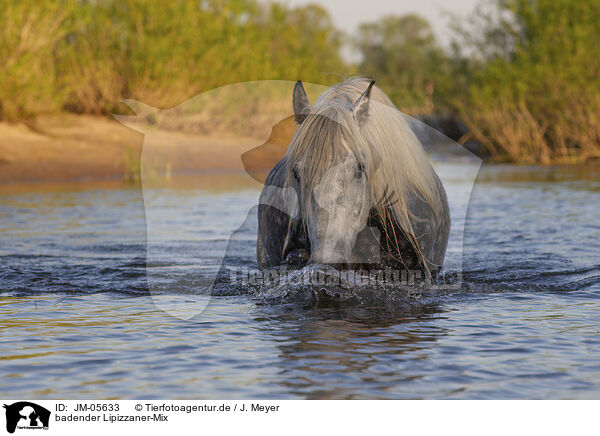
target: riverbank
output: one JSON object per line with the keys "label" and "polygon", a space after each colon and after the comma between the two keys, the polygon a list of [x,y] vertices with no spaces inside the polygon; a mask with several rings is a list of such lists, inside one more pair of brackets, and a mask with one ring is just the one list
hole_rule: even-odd
{"label": "riverbank", "polygon": [[[50,116],[41,116],[31,121],[19,123],[0,123],[0,185],[14,185],[34,183],[45,184],[79,181],[119,180],[137,183],[140,179],[140,163],[145,139],[147,145],[144,157],[146,168],[145,174],[155,174],[168,177],[176,172],[185,173],[219,171],[240,172],[246,170],[255,180],[264,181],[264,174],[281,158],[295,131],[296,127],[291,118],[283,120],[274,126],[269,135],[266,128],[253,138],[226,134],[212,134],[174,131],[153,127],[151,135],[143,134],[111,118],[85,115],[62,114]],[[422,120],[457,141],[467,135],[466,127],[448,118],[427,117]],[[465,142],[465,147],[484,159],[489,157],[484,147],[475,141]],[[584,162],[597,165],[600,159]]]}
{"label": "riverbank", "polygon": [[270,168],[282,153],[283,141],[278,139],[282,136],[273,135],[266,141],[262,138],[249,138],[224,134],[199,134],[169,131],[155,128],[149,136],[143,134],[111,118],[80,115],[63,114],[55,116],[42,116],[26,123],[0,123],[0,185],[12,185],[92,181],[121,179],[130,182],[138,182],[140,178],[140,165],[144,140],[147,146],[144,161],[150,175],[155,169],[159,172],[167,168],[169,172],[220,171],[244,171],[241,156],[246,152],[260,145],[270,144],[267,151],[248,156],[247,170],[260,172],[261,168]]}
{"label": "riverbank", "polygon": [[0,184],[14,184],[34,182],[56,182],[121,178],[126,173],[127,159],[139,158],[144,136],[109,118],[67,114],[54,116],[42,116],[26,123],[0,123]]}

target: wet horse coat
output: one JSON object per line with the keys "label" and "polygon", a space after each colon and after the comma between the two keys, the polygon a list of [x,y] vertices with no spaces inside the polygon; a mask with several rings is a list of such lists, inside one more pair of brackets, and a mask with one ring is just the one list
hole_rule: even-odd
{"label": "wet horse coat", "polygon": [[308,262],[325,263],[344,268],[418,270],[434,277],[443,265],[450,227],[449,209],[444,188],[427,159],[422,147],[400,114],[382,92],[365,79],[352,79],[325,92],[312,108],[300,81],[294,89],[294,108],[296,121],[300,126],[286,154],[269,173],[261,197],[258,212],[257,256],[260,267],[267,268],[285,264],[300,266]]}

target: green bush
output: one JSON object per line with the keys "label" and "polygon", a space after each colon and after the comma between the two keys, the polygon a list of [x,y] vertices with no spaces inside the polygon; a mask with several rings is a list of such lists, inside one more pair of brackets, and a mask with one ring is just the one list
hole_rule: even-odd
{"label": "green bush", "polygon": [[379,86],[385,90],[398,107],[413,114],[429,113],[434,110],[433,96],[438,85],[444,86],[448,74],[446,56],[436,43],[432,30],[428,22],[419,16],[410,14],[401,17],[389,16],[377,22],[362,24],[356,43],[363,58],[358,69],[362,73],[374,78]]}
{"label": "green bush", "polygon": [[254,0],[184,0],[173,2],[154,0],[47,0],[42,2],[31,0],[4,0],[6,7],[0,8],[0,22],[5,29],[0,34],[0,52],[4,65],[0,73],[0,118],[11,120],[59,110],[99,114],[113,112],[122,98],[136,98],[158,107],[169,107],[208,89],[231,83],[263,79],[302,80],[325,83],[337,82],[346,68],[339,54],[341,40],[328,14],[323,8],[313,5],[291,8],[275,4],[264,5]]}
{"label": "green bush", "polygon": [[[340,52],[344,38],[334,26],[326,10],[315,4],[296,8],[257,0],[42,0],[4,0],[0,12],[0,60],[0,120],[14,120],[65,110],[81,113],[105,114],[117,111],[121,98],[135,98],[157,107],[168,108],[209,89],[232,83],[268,79],[301,80],[324,84],[340,82],[354,67],[343,62]],[[460,21],[453,53],[440,48],[427,21],[417,16],[387,17],[377,22],[363,24],[354,41],[363,58],[355,71],[373,77],[401,109],[413,114],[452,113],[469,127],[470,135],[485,145],[496,159],[527,163],[545,163],[580,160],[600,155],[600,31],[600,3],[571,0],[482,0],[478,12],[469,19]]]}
{"label": "green bush", "polygon": [[63,2],[57,0],[40,3],[34,0],[4,0],[0,10],[0,59],[2,63],[0,70],[0,119],[12,119],[27,117],[46,112],[53,112],[61,108],[65,97],[64,93],[58,85],[55,64],[54,49],[65,36],[64,24],[69,12],[68,8],[63,11]]}
{"label": "green bush", "polygon": [[600,134],[600,43],[600,3],[571,0],[495,0],[486,14],[482,8],[476,17],[475,31],[464,28],[469,56],[469,68],[461,72],[467,76],[468,86],[464,95],[454,99],[455,106],[474,134],[500,159],[528,163],[559,161],[571,161],[599,154]]}

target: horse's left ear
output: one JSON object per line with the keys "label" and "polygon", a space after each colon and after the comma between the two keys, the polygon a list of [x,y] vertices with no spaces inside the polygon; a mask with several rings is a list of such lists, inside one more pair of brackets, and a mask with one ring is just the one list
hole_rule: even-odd
{"label": "horse's left ear", "polygon": [[353,112],[360,126],[367,120],[368,116],[369,105],[371,90],[375,82],[373,79],[363,93],[353,105]]}
{"label": "horse's left ear", "polygon": [[300,80],[296,82],[293,92],[293,106],[296,124],[302,124],[307,115],[311,112],[312,106],[309,100],[305,90],[301,81]]}

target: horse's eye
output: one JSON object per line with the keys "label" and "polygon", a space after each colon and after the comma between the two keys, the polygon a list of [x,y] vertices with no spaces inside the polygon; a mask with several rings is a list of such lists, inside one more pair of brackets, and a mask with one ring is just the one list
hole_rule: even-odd
{"label": "horse's eye", "polygon": [[358,163],[357,169],[355,172],[355,178],[359,179],[362,178],[365,168],[363,163]]}
{"label": "horse's eye", "polygon": [[294,179],[298,182],[300,181],[300,177],[298,172],[297,169],[298,168],[293,168],[292,171],[292,175]]}

